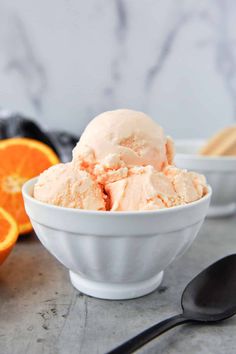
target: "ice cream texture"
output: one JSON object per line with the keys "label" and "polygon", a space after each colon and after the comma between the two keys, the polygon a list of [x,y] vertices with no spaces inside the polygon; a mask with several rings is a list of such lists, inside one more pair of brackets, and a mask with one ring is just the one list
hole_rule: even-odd
{"label": "ice cream texture", "polygon": [[171,138],[165,136],[163,129],[144,113],[126,109],[120,109],[103,113],[93,119],[88,125],[74,149],[72,162],[53,166],[41,174],[34,188],[34,197],[43,202],[66,207],[93,210],[124,211],[156,210],[190,203],[203,197],[207,192],[207,186],[204,176],[174,167],[174,144]]}
{"label": "ice cream texture", "polygon": [[158,171],[162,170],[165,165],[173,163],[173,144],[170,138],[166,138],[164,134],[163,129],[144,113],[125,109],[122,109],[113,111],[102,113],[90,122],[82,135],[80,140],[73,152],[73,156],[74,160],[84,161],[89,163],[94,162],[98,163],[107,167],[116,168],[119,166],[133,167],[131,166],[144,166],[151,165]]}
{"label": "ice cream texture", "polygon": [[38,200],[47,203],[65,207],[93,210],[105,210],[106,200],[101,187],[86,171],[75,169],[73,163],[69,163],[61,164],[63,163],[53,166],[41,174],[38,181],[35,185],[34,190],[34,197]]}

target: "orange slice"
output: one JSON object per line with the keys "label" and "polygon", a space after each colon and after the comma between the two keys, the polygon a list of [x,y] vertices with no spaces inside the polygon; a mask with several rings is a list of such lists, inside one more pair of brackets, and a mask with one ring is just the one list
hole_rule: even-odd
{"label": "orange slice", "polygon": [[3,263],[12,249],[17,239],[18,235],[18,227],[16,222],[12,216],[2,208],[0,208],[0,265]]}
{"label": "orange slice", "polygon": [[19,231],[21,233],[26,233],[32,230],[32,227],[24,208],[23,198],[21,192],[21,188],[25,181],[36,176],[52,165],[59,163],[59,159],[52,149],[46,145],[36,140],[25,138],[13,138],[0,141],[0,207],[2,207],[14,217],[18,225]]}

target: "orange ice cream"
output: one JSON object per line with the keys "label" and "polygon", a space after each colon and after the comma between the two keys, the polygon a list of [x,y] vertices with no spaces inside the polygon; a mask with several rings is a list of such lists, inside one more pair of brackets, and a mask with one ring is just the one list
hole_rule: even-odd
{"label": "orange ice cream", "polygon": [[164,135],[163,129],[144,113],[126,109],[120,109],[118,110],[105,112],[96,117],[90,122],[82,135],[80,140],[73,152],[73,157],[74,161],[82,161],[89,164],[94,163],[98,163],[106,168],[111,168],[141,166],[152,165],[156,170],[160,171],[167,165],[173,163],[173,159],[174,153],[172,140]]}
{"label": "orange ice cream", "polygon": [[73,159],[71,163],[54,166],[40,175],[39,179],[34,188],[34,197],[44,202],[68,207],[85,209],[118,211],[133,210],[152,210],[171,207],[188,203],[199,199],[207,193],[206,181],[204,177],[195,173],[178,169],[173,165],[174,153],[174,145],[171,139],[165,136],[163,129],[144,113],[126,109],[120,109],[115,111],[105,112],[94,118],[88,125],[73,151]]}
{"label": "orange ice cream", "polygon": [[176,192],[180,198],[182,202],[181,204],[186,204],[197,200],[201,198],[207,194],[207,189],[206,180],[204,176],[200,174],[193,172],[189,172],[186,170],[182,170],[177,168],[173,166],[168,166],[164,171],[165,175],[169,178]]}
{"label": "orange ice cream", "polygon": [[176,168],[172,170],[163,170],[163,172],[158,172],[151,166],[144,167],[137,167],[130,169],[128,177],[106,185],[105,189],[110,199],[111,210],[121,211],[144,210],[151,210],[167,208],[192,202],[201,198],[207,191],[204,177],[190,172],[180,170]]}
{"label": "orange ice cream", "polygon": [[151,165],[143,167],[135,167],[130,169],[128,177],[112,183],[108,183],[105,188],[106,191],[110,199],[111,210],[117,211],[142,210],[150,210],[163,208],[172,206],[174,203],[179,204],[177,195],[169,179],[161,172],[156,171]]}
{"label": "orange ice cream", "polygon": [[52,166],[41,174],[34,188],[34,197],[38,200],[50,204],[66,207],[93,210],[105,210],[105,204],[106,200],[101,187],[87,172],[74,168],[73,163],[67,163],[65,164],[60,164]]}

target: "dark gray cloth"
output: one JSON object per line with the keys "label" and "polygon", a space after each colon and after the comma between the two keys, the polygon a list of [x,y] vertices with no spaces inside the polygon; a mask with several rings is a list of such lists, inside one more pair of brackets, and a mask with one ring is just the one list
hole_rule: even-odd
{"label": "dark gray cloth", "polygon": [[72,154],[72,150],[76,144],[80,137],[75,136],[64,131],[49,131],[44,129],[37,123],[32,119],[26,117],[17,113],[11,113],[4,110],[0,110],[0,139],[5,139],[15,137],[23,137],[35,139],[40,141],[50,146],[57,154],[60,158],[62,162],[66,162],[71,160]]}

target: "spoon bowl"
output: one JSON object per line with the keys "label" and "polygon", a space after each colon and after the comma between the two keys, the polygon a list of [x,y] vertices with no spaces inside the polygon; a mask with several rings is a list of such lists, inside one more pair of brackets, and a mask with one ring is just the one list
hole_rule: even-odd
{"label": "spoon bowl", "polygon": [[236,255],[232,254],[222,259],[210,266],[198,275],[188,284],[183,293],[181,302],[184,316],[191,319],[201,321],[217,321],[225,319],[232,316],[236,313]]}

